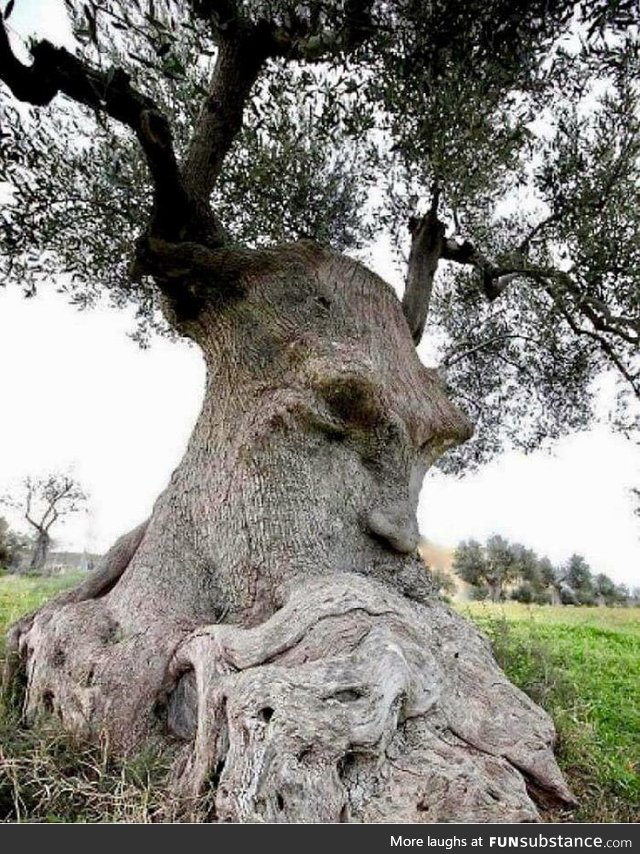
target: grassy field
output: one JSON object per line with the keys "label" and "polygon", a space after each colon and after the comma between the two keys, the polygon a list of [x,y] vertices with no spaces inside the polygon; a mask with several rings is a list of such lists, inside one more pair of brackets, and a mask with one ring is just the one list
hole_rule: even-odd
{"label": "grassy field", "polygon": [[[530,607],[514,603],[501,605],[474,603],[455,606],[489,634],[498,660],[511,679],[551,713],[559,733],[558,759],[580,803],[574,821],[636,821],[640,819],[640,609]],[[160,782],[164,769],[153,756],[125,765],[110,760],[101,748],[73,745],[57,731],[19,731],[13,711],[0,709],[0,819],[48,821],[133,821],[170,820],[171,808]],[[77,575],[51,579],[17,578],[0,576],[0,639],[8,624],[77,580]]]}
{"label": "grassy field", "polygon": [[510,603],[497,605],[474,603],[457,606],[458,610],[473,619],[491,638],[498,661],[512,680],[550,713],[559,733],[558,760],[581,804],[574,817],[578,821],[640,821],[640,609],[532,606]]}
{"label": "grassy field", "polygon": [[85,574],[68,574],[63,576],[48,578],[0,576],[0,650],[3,649],[5,628],[24,614],[37,608],[50,598],[65,589],[77,583]]}

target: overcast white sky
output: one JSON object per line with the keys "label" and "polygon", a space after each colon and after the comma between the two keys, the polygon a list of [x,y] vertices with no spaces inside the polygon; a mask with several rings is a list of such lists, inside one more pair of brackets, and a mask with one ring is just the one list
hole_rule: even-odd
{"label": "overcast white sky", "polygon": [[[0,420],[0,494],[25,474],[71,467],[91,495],[90,510],[57,530],[62,545],[104,551],[118,535],[145,518],[180,458],[200,405],[204,375],[202,362],[196,349],[159,340],[149,351],[142,351],[125,336],[133,321],[123,313],[105,309],[82,313],[70,307],[52,285],[36,299],[25,301],[15,289],[0,289],[0,364],[3,410]],[[640,585],[640,524],[632,511],[629,490],[640,483],[640,456],[637,447],[601,428],[561,441],[552,455],[540,452],[528,456],[510,453],[477,473],[458,481],[435,472],[427,476],[418,514],[424,536],[443,545],[453,545],[470,535],[482,539],[494,532],[524,543],[560,563],[575,551],[584,554],[594,570],[607,572],[615,581]],[[24,36],[37,24],[38,32],[57,38],[63,31],[57,0],[17,0],[10,24]],[[380,273],[390,275],[381,256],[377,258]]]}

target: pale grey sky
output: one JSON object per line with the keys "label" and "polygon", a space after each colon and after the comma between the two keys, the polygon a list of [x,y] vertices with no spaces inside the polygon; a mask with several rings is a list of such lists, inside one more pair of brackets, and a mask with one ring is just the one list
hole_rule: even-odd
{"label": "pale grey sky", "polygon": [[[0,423],[0,493],[25,474],[70,466],[91,494],[90,513],[74,518],[57,532],[63,545],[104,551],[118,535],[146,517],[180,458],[200,405],[204,374],[202,362],[196,349],[159,340],[149,351],[142,351],[125,336],[133,322],[125,314],[104,308],[79,314],[51,286],[35,300],[23,300],[16,290],[0,289],[0,357],[4,409]],[[560,563],[575,551],[583,553],[595,571],[605,571],[618,582],[640,585],[640,525],[632,510],[629,489],[640,484],[640,454],[635,446],[601,428],[559,442],[553,455],[510,453],[462,481],[435,472],[428,475],[421,498],[419,517],[424,536],[445,546],[470,536],[483,539],[494,531],[521,542]],[[57,39],[66,31],[57,0],[18,0],[10,24],[24,36],[36,25],[39,32]],[[381,275],[392,276],[387,255],[379,250],[374,261]]]}

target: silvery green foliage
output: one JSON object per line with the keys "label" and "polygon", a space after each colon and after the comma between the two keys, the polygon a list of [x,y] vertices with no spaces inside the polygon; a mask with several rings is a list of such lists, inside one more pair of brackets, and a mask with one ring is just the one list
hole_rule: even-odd
{"label": "silvery green foliage", "polygon": [[[360,249],[382,233],[391,233],[399,256],[407,251],[406,220],[428,206],[434,186],[440,191],[440,214],[453,238],[470,241],[498,267],[558,271],[551,279],[522,274],[497,301],[487,302],[478,287],[478,272],[441,263],[428,328],[453,394],[480,425],[474,440],[463,449],[464,460],[482,461],[507,444],[528,448],[590,423],[596,378],[610,368],[622,378],[617,422],[632,426],[638,393],[640,161],[637,0],[549,3],[545,0],[403,0],[372,3],[369,37],[354,51],[325,49],[358,3],[249,0],[238,4],[244,15],[299,34],[309,58],[324,51],[321,62],[271,60],[245,111],[245,126],[228,159],[212,201],[233,239],[255,245],[310,236],[349,252]],[[55,274],[75,302],[88,306],[105,293],[118,305],[136,304],[142,341],[157,322],[156,293],[151,281],[132,281],[128,274],[132,248],[151,202],[146,169],[133,137],[110,121],[57,99],[45,112],[18,109],[3,89],[0,176],[9,197],[2,210],[2,276],[30,293]],[[200,108],[216,55],[213,32],[202,10],[212,3],[165,0],[107,0],[103,3],[67,1],[79,54],[101,68],[123,67],[141,90],[151,95],[172,119],[178,156],[182,154]],[[212,20],[220,30],[226,26],[223,12]]]}

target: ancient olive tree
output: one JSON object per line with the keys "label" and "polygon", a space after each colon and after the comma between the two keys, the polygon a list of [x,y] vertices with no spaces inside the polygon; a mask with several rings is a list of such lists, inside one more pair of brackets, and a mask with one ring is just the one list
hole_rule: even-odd
{"label": "ancient olive tree", "polygon": [[519,560],[518,549],[499,535],[491,535],[484,547],[473,539],[461,543],[456,550],[453,563],[453,569],[464,581],[484,591],[494,603],[501,601],[505,595],[505,586],[523,576],[523,568]]}
{"label": "ancient olive tree", "polygon": [[17,491],[0,499],[0,503],[19,511],[33,530],[33,545],[29,562],[25,567],[26,571],[40,575],[44,570],[52,541],[50,532],[52,527],[60,520],[83,509],[86,503],[87,496],[74,478],[67,474],[53,473],[42,477],[26,477]]}
{"label": "ancient olive tree", "polygon": [[[106,290],[117,304],[137,304],[142,338],[156,325],[196,342],[207,364],[206,394],[187,452],[146,523],[120,539],[87,581],[12,628],[5,683],[24,685],[24,714],[56,714],[66,728],[91,738],[105,732],[114,749],[128,752],[151,740],[174,753],[173,784],[188,812],[206,791],[211,821],[535,820],[538,804],[568,805],[573,801],[552,756],[553,728],[547,716],[504,678],[481,635],[439,602],[417,557],[416,502],[425,471],[449,448],[449,466],[464,463],[453,447],[469,438],[467,460],[483,460],[506,441],[531,446],[589,421],[594,377],[612,367],[625,385],[615,417],[628,427],[638,390],[638,45],[633,2],[514,0],[310,0],[142,0],[66,3],[76,43],[69,49],[35,40],[27,53],[11,33],[21,2],[0,28],[4,275],[31,294],[53,273],[77,304],[88,305]],[[408,223],[410,243],[403,300],[354,256],[377,235],[397,235],[401,250]],[[415,350],[427,324],[441,370],[425,368]]]}

